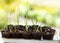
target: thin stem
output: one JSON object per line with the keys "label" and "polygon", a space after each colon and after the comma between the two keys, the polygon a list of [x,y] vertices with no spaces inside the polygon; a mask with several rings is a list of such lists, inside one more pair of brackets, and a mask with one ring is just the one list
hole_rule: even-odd
{"label": "thin stem", "polygon": [[[11,17],[11,13],[9,12],[9,15]],[[11,24],[9,19],[9,24]],[[10,19],[10,18],[9,18]]]}
{"label": "thin stem", "polygon": [[17,14],[17,25],[19,25],[19,16]]}
{"label": "thin stem", "polygon": [[17,10],[19,10],[19,13],[17,15],[17,25],[19,25],[19,20],[20,14],[19,16],[20,12],[20,11],[18,7]]}
{"label": "thin stem", "polygon": [[28,14],[28,10],[27,9],[26,16],[26,31],[28,31],[28,23],[27,25],[28,17],[27,19]]}
{"label": "thin stem", "polygon": [[33,25],[35,25],[33,19],[32,20]]}
{"label": "thin stem", "polygon": [[42,32],[42,27],[40,27],[40,31]]}
{"label": "thin stem", "polygon": [[37,19],[36,21],[36,26],[37,24]]}
{"label": "thin stem", "polygon": [[[38,32],[38,30],[39,26],[35,29],[37,29],[36,32]],[[36,21],[36,26],[37,24],[37,19]]]}
{"label": "thin stem", "polygon": [[38,25],[36,32],[40,31],[38,30],[39,26]]}
{"label": "thin stem", "polygon": [[[32,24],[35,25],[33,19],[32,17]],[[34,25],[34,27],[36,31],[36,27]]]}
{"label": "thin stem", "polygon": [[26,31],[28,31],[28,27],[27,22],[28,20],[26,16]]}

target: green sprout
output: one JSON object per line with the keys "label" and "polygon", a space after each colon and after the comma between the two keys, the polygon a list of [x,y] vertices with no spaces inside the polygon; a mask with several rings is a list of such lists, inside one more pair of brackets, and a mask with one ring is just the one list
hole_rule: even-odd
{"label": "green sprout", "polygon": [[[29,9],[28,7],[25,14],[26,16],[26,22],[25,27],[26,25],[26,31],[28,31],[28,23],[27,25],[28,17],[28,13]],[[27,1],[26,5],[27,3],[29,8],[29,3],[28,2]]]}
{"label": "green sprout", "polygon": [[[19,19],[20,15],[18,13],[17,15],[17,25],[19,25]],[[20,11],[19,12],[20,14]]]}
{"label": "green sprout", "polygon": [[[36,18],[37,18],[38,15],[37,14],[34,16],[36,21],[36,25],[37,25],[37,21],[38,22]],[[39,32],[38,27],[39,29],[39,25],[36,29],[36,32]]]}
{"label": "green sprout", "polygon": [[28,31],[28,23],[27,25],[28,17],[28,10],[27,8],[26,15],[26,31]]}

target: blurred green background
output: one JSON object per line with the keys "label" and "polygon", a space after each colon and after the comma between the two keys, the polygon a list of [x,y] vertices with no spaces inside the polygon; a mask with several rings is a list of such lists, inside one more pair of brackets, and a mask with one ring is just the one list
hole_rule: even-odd
{"label": "blurred green background", "polygon": [[6,25],[10,24],[9,21],[10,23],[9,17],[8,19],[9,15],[11,16],[12,15],[16,15],[16,17],[14,17],[14,22],[17,22],[19,25],[19,17],[22,16],[26,16],[27,14],[27,18],[30,19],[34,19],[38,22],[41,22],[48,25],[53,26],[60,28],[60,0],[0,0],[0,29],[4,28]]}

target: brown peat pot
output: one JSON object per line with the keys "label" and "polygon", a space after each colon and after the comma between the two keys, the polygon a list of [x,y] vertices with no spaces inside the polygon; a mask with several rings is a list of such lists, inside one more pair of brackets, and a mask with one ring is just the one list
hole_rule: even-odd
{"label": "brown peat pot", "polygon": [[45,33],[47,34],[43,33],[42,38],[43,36],[43,40],[53,40],[54,34],[55,33]]}
{"label": "brown peat pot", "polygon": [[25,39],[31,39],[31,32],[29,32],[23,31],[22,34],[22,38]]}
{"label": "brown peat pot", "polygon": [[7,25],[7,30],[9,31],[13,31],[14,32],[15,31],[15,27],[12,25]]}
{"label": "brown peat pot", "polygon": [[53,40],[54,34],[55,34],[55,30],[53,29],[51,29],[51,27],[44,26],[43,28],[42,26],[42,36],[43,40]]}
{"label": "brown peat pot", "polygon": [[19,32],[13,32],[11,35],[13,36],[10,38],[22,38],[21,35],[21,33]]}
{"label": "brown peat pot", "polygon": [[40,26],[36,25],[33,25],[28,27],[28,31],[33,32],[37,30],[37,28],[40,32]]}
{"label": "brown peat pot", "polygon": [[11,32],[4,32],[6,31],[2,32],[2,37],[5,38],[11,38]]}
{"label": "brown peat pot", "polygon": [[22,31],[26,31],[26,27],[22,25],[15,25],[16,30],[18,31],[18,30]]}
{"label": "brown peat pot", "polygon": [[41,32],[32,32],[32,39],[41,40]]}
{"label": "brown peat pot", "polygon": [[26,31],[26,27],[22,25],[14,25],[16,26],[12,25],[7,25],[7,26],[6,30],[3,30],[1,31],[3,39],[4,38],[12,38],[25,39],[30,39],[41,40],[42,37],[44,41],[45,40],[53,40],[54,34],[55,34],[55,30],[48,26],[45,26],[41,27],[37,25],[34,25],[28,26],[28,31]]}

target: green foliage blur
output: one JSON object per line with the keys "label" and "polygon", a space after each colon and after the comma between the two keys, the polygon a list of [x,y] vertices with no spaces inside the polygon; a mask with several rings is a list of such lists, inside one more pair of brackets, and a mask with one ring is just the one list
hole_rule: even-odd
{"label": "green foliage blur", "polygon": [[[15,12],[18,12],[16,13],[17,17],[16,18],[17,18],[17,23],[20,24],[18,23],[19,22],[19,18],[21,15],[26,16],[26,14],[28,19],[31,19],[32,20],[32,19],[35,19],[37,22],[41,22],[51,26],[56,26],[60,28],[59,22],[60,22],[60,6],[57,6],[57,4],[55,5],[52,4],[52,2],[50,3],[49,5],[47,4],[47,5],[43,4],[44,1],[42,2],[42,4],[41,3],[38,3],[39,1],[34,0],[33,2],[32,0],[0,0],[0,12],[1,14],[0,14],[0,29],[4,28],[6,25],[8,25],[8,23],[9,22],[7,16],[10,11],[10,13],[15,13]],[[56,3],[58,2],[60,2],[60,1],[57,0]],[[3,11],[4,10],[4,12],[1,13],[1,11]],[[41,0],[40,0],[41,1]],[[59,3],[60,4],[60,3]],[[51,5],[50,4],[51,4]],[[50,6],[49,6],[50,5]]]}

